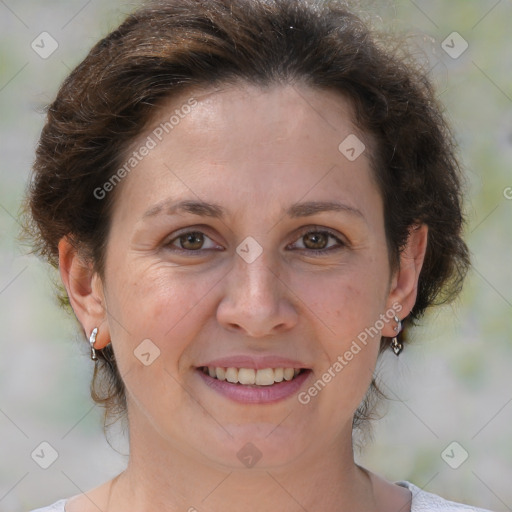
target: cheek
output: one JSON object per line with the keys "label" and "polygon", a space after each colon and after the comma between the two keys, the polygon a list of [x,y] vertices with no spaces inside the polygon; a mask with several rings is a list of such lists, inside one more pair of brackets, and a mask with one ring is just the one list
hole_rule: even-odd
{"label": "cheek", "polygon": [[162,264],[140,265],[132,263],[130,271],[124,272],[120,266],[111,277],[109,291],[109,312],[112,318],[110,324],[113,338],[118,341],[119,351],[126,353],[135,351],[140,343],[148,339],[157,346],[169,366],[175,367],[182,352],[206,322],[205,304],[208,296],[222,276],[212,272],[197,273],[192,270],[171,268]]}
{"label": "cheek", "polygon": [[206,321],[206,313],[203,301],[218,280],[218,276],[200,276],[185,272],[177,272],[162,265],[140,266],[138,271],[125,272],[121,266],[110,277],[108,294],[110,298],[109,305],[109,324],[119,370],[131,399],[136,401],[139,408],[146,410],[152,416],[158,414],[158,404],[166,403],[175,410],[191,406],[190,397],[182,392],[178,383],[179,373],[189,371],[191,362],[187,355],[187,347],[198,336]]}
{"label": "cheek", "polygon": [[344,339],[357,333],[362,329],[374,324],[385,307],[387,284],[385,280],[387,268],[370,259],[325,273],[319,273],[305,277],[301,275],[294,278],[290,287],[298,293],[310,311],[316,316],[316,323],[322,323],[333,337]]}
{"label": "cheek", "polygon": [[321,343],[321,356],[322,362],[315,371],[315,377],[308,388],[299,397],[301,403],[309,402],[309,406],[316,415],[324,418],[324,431],[331,429],[333,433],[343,424],[351,419],[364,397],[370,385],[378,356],[380,343],[380,334],[370,330],[379,318],[383,302],[374,288],[362,286],[362,281],[355,282],[350,279],[340,279],[338,283],[326,282],[322,290],[309,287],[313,307],[319,314],[317,338]]}
{"label": "cheek", "polygon": [[[177,273],[174,273],[162,265],[138,265],[135,261],[126,273],[120,267],[111,281],[113,285],[110,289],[114,299],[116,313],[121,316],[130,327],[130,330],[139,332],[146,329],[153,331],[159,326],[169,329],[191,308],[197,296],[201,294],[202,283],[198,278],[194,286]],[[153,320],[166,318],[166,325],[156,324]]]}
{"label": "cheek", "polygon": [[316,327],[315,335],[321,346],[322,356],[322,363],[317,379],[325,374],[325,379],[333,382],[331,399],[347,404],[351,403],[355,409],[371,381],[380,345],[380,315],[385,312],[385,304],[387,283],[384,278],[388,268],[374,260],[355,265],[333,274],[295,281],[293,289],[300,289],[300,295],[307,298],[304,310]]}

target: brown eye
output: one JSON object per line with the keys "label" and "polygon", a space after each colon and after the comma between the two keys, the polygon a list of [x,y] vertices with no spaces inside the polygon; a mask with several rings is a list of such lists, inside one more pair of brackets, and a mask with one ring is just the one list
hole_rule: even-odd
{"label": "brown eye", "polygon": [[302,237],[304,244],[307,248],[316,250],[321,249],[325,249],[330,235],[324,232],[309,232]]}
{"label": "brown eye", "polygon": [[[296,248],[304,252],[315,255],[320,255],[334,252],[347,247],[347,244],[341,240],[331,232],[323,230],[311,230],[303,233],[296,244],[300,244]],[[329,240],[334,240],[334,244]]]}
{"label": "brown eye", "polygon": [[191,232],[182,235],[177,238],[180,244],[180,247],[186,250],[199,250],[204,243],[204,234],[199,232]]}
{"label": "brown eye", "polygon": [[223,250],[223,248],[215,243],[209,236],[200,231],[182,231],[177,233],[175,237],[164,243],[165,247],[176,253],[180,253],[184,255],[204,255],[204,252],[210,250],[217,250],[215,251]]}

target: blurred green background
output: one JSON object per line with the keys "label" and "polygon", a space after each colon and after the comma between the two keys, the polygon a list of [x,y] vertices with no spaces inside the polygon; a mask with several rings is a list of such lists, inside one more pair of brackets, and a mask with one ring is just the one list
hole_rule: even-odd
{"label": "blurred green background", "polygon": [[[460,144],[461,157],[468,175],[467,238],[473,257],[473,267],[458,303],[434,310],[414,332],[413,341],[398,358],[387,354],[379,365],[384,390],[391,398],[382,409],[385,416],[374,425],[373,441],[357,458],[360,463],[393,481],[406,480],[446,498],[496,510],[512,510],[512,342],[512,273],[510,269],[512,242],[512,42],[512,4],[509,0],[391,1],[365,2],[365,13],[377,28],[407,32],[419,58],[427,62]],[[44,264],[31,256],[15,241],[19,228],[17,216],[44,117],[42,108],[54,98],[59,84],[99,38],[115,27],[139,3],[116,0],[21,1],[0,0],[0,340],[0,512],[24,511],[85,491],[111,478],[123,469],[127,459],[126,439],[114,428],[108,445],[101,428],[101,412],[88,397],[92,366],[86,344],[79,340],[74,320],[59,309],[53,295],[52,276]],[[47,470],[38,466],[30,455],[46,440],[58,451],[58,458]],[[43,59],[30,45],[43,32],[48,32],[59,47]],[[442,47],[448,35],[447,44],[458,51],[465,40],[469,48],[454,59]],[[43,52],[51,50],[48,38]]]}

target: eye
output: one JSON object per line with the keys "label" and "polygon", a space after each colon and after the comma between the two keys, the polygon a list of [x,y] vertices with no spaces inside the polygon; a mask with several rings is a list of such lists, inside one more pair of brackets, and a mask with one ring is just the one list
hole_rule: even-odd
{"label": "eye", "polygon": [[[329,231],[325,230],[311,230],[302,233],[299,239],[302,243],[304,247],[303,248],[299,247],[298,250],[308,250],[305,252],[313,252],[317,254],[331,253],[345,247],[347,244],[341,241],[339,238]],[[329,246],[329,239],[336,241],[334,245]]]}
{"label": "eye", "polygon": [[[198,252],[204,249],[216,249],[217,247],[209,237],[200,231],[188,231],[180,234],[165,244],[166,247],[169,247],[179,252]],[[208,247],[203,247],[205,240],[210,240],[212,246]]]}
{"label": "eye", "polygon": [[[329,231],[320,229],[311,230],[303,232],[299,239],[302,243],[303,247],[298,246],[298,250],[318,254],[331,253],[348,246],[335,235]],[[223,250],[218,246],[206,235],[200,231],[187,231],[179,234],[167,242],[165,246],[176,252],[187,253],[198,253],[204,250]],[[205,247],[204,245],[206,240],[210,240],[210,245]],[[329,245],[329,240],[334,240],[334,244]],[[293,243],[287,247],[293,247]]]}

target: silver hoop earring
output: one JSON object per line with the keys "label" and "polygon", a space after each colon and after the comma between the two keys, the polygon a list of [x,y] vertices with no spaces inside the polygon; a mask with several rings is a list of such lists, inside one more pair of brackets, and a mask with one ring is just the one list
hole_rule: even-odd
{"label": "silver hoop earring", "polygon": [[392,338],[391,345],[391,346],[396,356],[397,356],[402,352],[403,348],[403,347],[402,343],[398,342],[397,337],[400,332],[401,332],[402,326],[401,320],[400,320],[395,314],[394,319],[397,324],[397,325],[394,329],[396,333],[396,335]]}
{"label": "silver hoop earring", "polygon": [[98,332],[98,328],[94,328],[90,336],[89,341],[91,349],[91,358],[93,361],[97,361],[98,359],[94,345],[96,341],[96,337]]}

